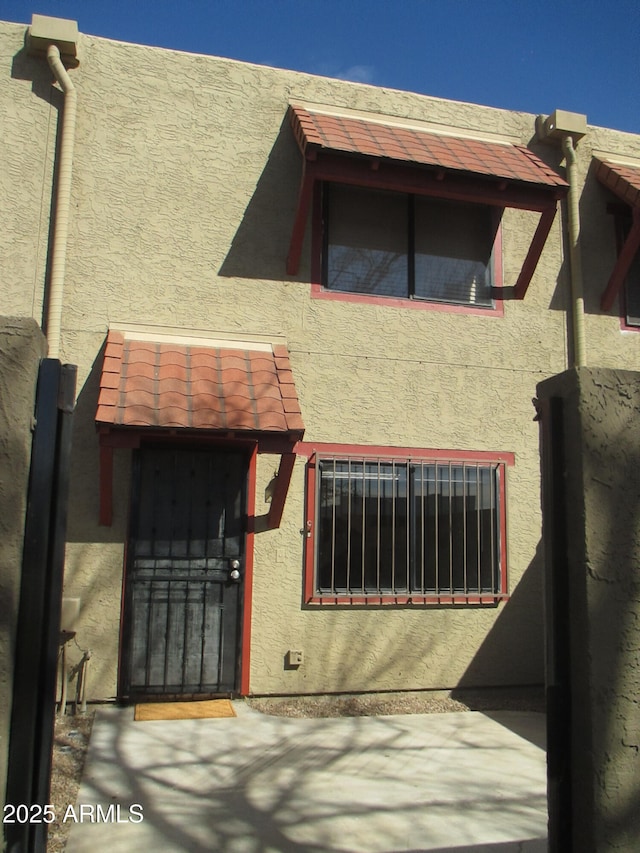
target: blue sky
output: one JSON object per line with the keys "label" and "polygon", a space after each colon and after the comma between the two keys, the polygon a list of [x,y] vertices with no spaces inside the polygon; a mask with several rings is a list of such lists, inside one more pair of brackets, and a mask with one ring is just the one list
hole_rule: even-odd
{"label": "blue sky", "polygon": [[589,123],[640,134],[640,0],[395,0],[207,0],[0,0],[0,19],[29,24],[33,12],[78,20],[80,32],[126,41],[221,56],[503,108],[546,114],[558,108],[587,114]]}

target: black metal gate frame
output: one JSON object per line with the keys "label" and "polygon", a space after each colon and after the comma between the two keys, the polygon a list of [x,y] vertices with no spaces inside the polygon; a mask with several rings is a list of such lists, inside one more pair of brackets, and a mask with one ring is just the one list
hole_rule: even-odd
{"label": "black metal gate frame", "polygon": [[[55,700],[66,531],[69,470],[77,369],[75,365],[63,365],[56,359],[44,359],[39,366],[24,542],[17,633],[6,796],[7,803],[44,806],[49,802],[55,707]],[[40,853],[46,849],[46,823],[6,824],[6,840],[9,853]]]}

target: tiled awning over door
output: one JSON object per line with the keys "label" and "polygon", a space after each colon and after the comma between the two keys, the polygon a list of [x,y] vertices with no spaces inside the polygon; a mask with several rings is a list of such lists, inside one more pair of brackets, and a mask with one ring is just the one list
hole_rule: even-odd
{"label": "tiled awning over door", "polygon": [[245,343],[243,347],[194,344],[185,339],[138,340],[122,332],[110,331],[106,343],[96,421],[114,427],[182,428],[215,431],[283,432],[298,440],[304,429],[286,346]]}
{"label": "tiled awning over door", "polygon": [[277,527],[293,467],[295,443],[304,435],[304,426],[286,345],[254,341],[219,341],[185,336],[110,330],[106,341],[96,417],[101,447],[101,524],[111,524],[112,449],[121,446],[136,447],[144,437],[215,438],[231,441],[246,440],[256,443],[259,452],[279,453],[281,461],[270,512],[270,522]]}

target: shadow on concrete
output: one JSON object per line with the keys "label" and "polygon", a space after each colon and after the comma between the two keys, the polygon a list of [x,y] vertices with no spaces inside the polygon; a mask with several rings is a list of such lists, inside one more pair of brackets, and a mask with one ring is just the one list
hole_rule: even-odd
{"label": "shadow on concrete", "polygon": [[504,726],[519,737],[528,741],[543,751],[546,750],[546,715],[542,713],[531,714],[514,711],[486,711],[485,715],[500,725]]}
{"label": "shadow on concrete", "polygon": [[265,716],[241,706],[236,719],[133,723],[131,709],[100,711],[94,728],[88,762],[78,802],[108,805],[120,803],[123,820],[133,802],[143,805],[143,823],[92,823],[73,826],[66,853],[90,853],[97,849],[191,851],[313,853],[324,851],[472,851],[545,850],[546,830],[545,754],[483,715],[471,713],[329,719],[294,719]]}
{"label": "shadow on concrete", "polygon": [[430,848],[422,848],[409,851],[404,851],[404,853],[547,853],[547,842],[543,839],[522,839],[520,840],[494,844],[482,845]]}

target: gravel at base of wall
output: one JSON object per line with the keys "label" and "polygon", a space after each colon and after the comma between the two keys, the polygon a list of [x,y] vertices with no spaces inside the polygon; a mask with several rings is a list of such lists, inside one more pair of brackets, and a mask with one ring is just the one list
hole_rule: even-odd
{"label": "gravel at base of wall", "polygon": [[395,692],[391,693],[263,697],[250,697],[247,701],[252,708],[267,714],[291,717],[324,717],[440,713],[474,710],[513,710],[545,712],[544,688],[540,686],[519,688],[456,689],[452,691]]}

